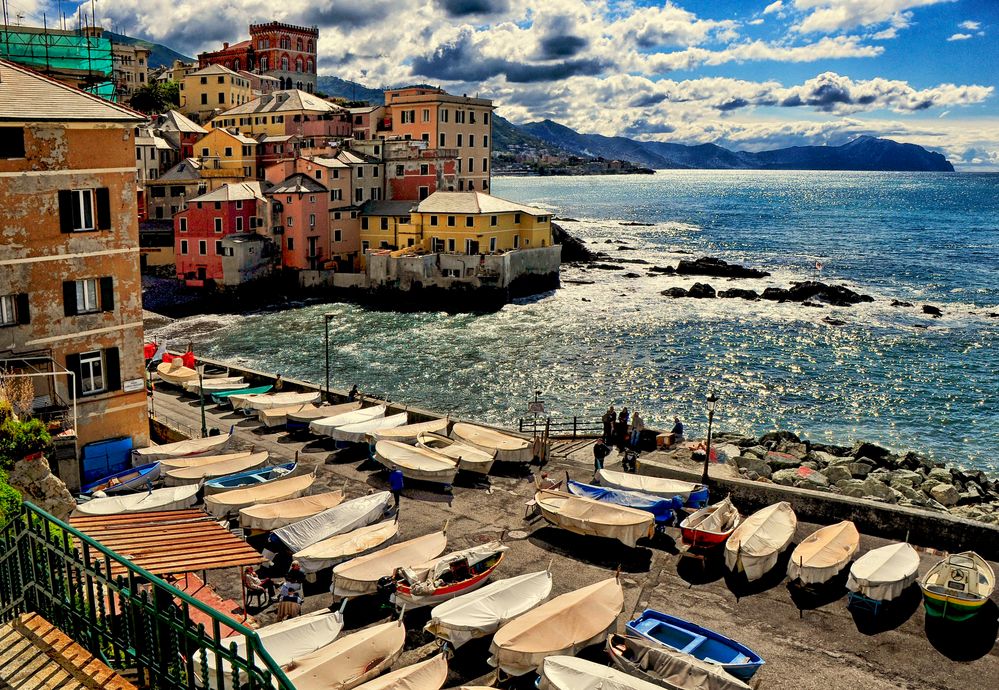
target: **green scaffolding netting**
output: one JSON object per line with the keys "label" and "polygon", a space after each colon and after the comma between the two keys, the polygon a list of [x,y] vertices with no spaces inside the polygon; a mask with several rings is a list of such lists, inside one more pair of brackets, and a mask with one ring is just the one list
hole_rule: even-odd
{"label": "green scaffolding netting", "polygon": [[43,71],[62,71],[83,72],[96,77],[111,77],[113,69],[112,47],[110,39],[69,33],[58,33],[39,31],[20,31],[12,29],[0,29],[0,56],[23,65]]}

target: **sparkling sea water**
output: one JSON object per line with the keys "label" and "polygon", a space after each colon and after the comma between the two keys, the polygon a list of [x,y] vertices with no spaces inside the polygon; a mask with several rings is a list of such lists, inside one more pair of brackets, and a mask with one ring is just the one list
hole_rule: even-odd
{"label": "sparkling sea water", "polygon": [[[493,314],[389,313],[346,304],[293,306],[281,311],[231,316],[206,315],[179,320],[152,333],[178,346],[192,339],[199,353],[321,383],[324,378],[324,313],[335,315],[330,324],[332,385],[345,388],[356,382],[364,392],[475,419],[515,426],[536,389],[542,391],[549,413],[556,417],[598,417],[610,403],[640,411],[649,426],[668,427],[677,413],[694,436],[706,432],[705,395],[713,388],[719,396],[714,428],[755,434],[775,428],[790,429],[813,440],[847,444],[858,438],[926,452],[938,460],[995,471],[999,465],[999,319],[999,269],[999,174],[712,171],[664,171],[651,176],[496,178],[494,194],[549,209],[567,219],[562,226],[623,267],[623,271],[563,267],[563,281],[562,289],[516,302]],[[707,281],[717,289],[781,287],[806,278],[841,284],[874,297],[875,302],[844,308],[733,299],[670,299],[660,294],[665,288]],[[648,275],[648,267],[704,255],[762,268],[773,275],[760,281]],[[941,319],[921,313],[923,303],[942,308]],[[891,307],[892,299],[911,302],[913,307]]]}

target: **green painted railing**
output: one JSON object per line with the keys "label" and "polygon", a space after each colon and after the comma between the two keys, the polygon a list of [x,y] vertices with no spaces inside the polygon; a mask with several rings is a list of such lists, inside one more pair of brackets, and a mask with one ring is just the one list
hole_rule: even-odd
{"label": "green painted railing", "polygon": [[[0,529],[0,624],[24,613],[36,612],[113,668],[134,671],[140,686],[167,690],[196,689],[295,690],[293,685],[262,645],[256,632],[197,600],[30,503],[25,503],[20,514]],[[191,609],[198,609],[211,619],[211,630],[190,620]],[[220,636],[222,626],[228,626],[246,640],[240,649],[234,639]]]}

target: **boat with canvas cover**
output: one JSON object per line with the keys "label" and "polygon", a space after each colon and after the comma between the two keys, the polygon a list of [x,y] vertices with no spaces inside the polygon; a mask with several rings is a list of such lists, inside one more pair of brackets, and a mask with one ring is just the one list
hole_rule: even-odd
{"label": "boat with canvas cover", "polygon": [[313,404],[298,404],[296,405],[289,405],[262,410],[257,411],[256,414],[259,421],[269,428],[285,426],[288,414],[314,408]]}
{"label": "boat with canvas cover", "polygon": [[130,513],[179,510],[193,506],[197,502],[198,485],[190,486],[161,488],[139,493],[111,496],[104,498],[94,498],[76,506],[73,515],[116,515]]}
{"label": "boat with canvas cover", "polygon": [[553,583],[550,571],[546,570],[495,581],[478,590],[458,596],[434,607],[431,612],[431,617],[424,629],[438,639],[456,649],[471,640],[493,634],[505,623],[540,604],[550,595]]}
{"label": "boat with canvas cover", "polygon": [[161,471],[161,466],[158,461],[136,467],[128,468],[104,477],[81,488],[81,494],[91,494],[99,491],[105,494],[133,492],[146,488],[154,481],[159,478]]}
{"label": "boat with canvas cover", "polygon": [[632,508],[651,513],[654,517],[656,523],[663,524],[673,521],[677,510],[683,507],[683,499],[679,497],[668,499],[640,492],[601,487],[571,480],[567,480],[566,487],[569,493],[599,501]]}
{"label": "boat with canvas cover", "polygon": [[820,528],[803,540],[793,551],[788,566],[788,575],[791,581],[798,581],[805,586],[826,583],[844,569],[858,550],[860,535],[852,521],[842,521],[838,523]]}
{"label": "boat with canvas cover", "polygon": [[185,390],[196,395],[202,392],[209,394],[216,392],[235,391],[249,388],[250,384],[245,382],[242,376],[236,376],[234,377],[224,377],[212,379],[204,379],[200,382],[196,379],[192,381],[188,381],[183,384]]}
{"label": "boat with canvas cover", "polygon": [[144,448],[131,450],[132,466],[137,466],[160,460],[167,460],[189,456],[205,455],[211,452],[220,452],[227,448],[235,440],[233,427],[227,436],[213,436],[197,439],[192,439],[160,445],[155,445]]}
{"label": "boat with canvas cover", "polygon": [[294,659],[284,667],[288,678],[297,690],[350,690],[378,676],[390,667],[397,660],[403,649],[406,637],[405,628],[401,620],[397,620],[372,626],[344,636],[310,654]]}
{"label": "boat with canvas cover", "polygon": [[187,367],[183,365],[182,359],[178,357],[168,362],[162,362],[156,366],[157,376],[166,383],[176,386],[181,386],[185,383],[192,380],[196,380],[198,375],[196,370]]}
{"label": "boat with canvas cover", "polygon": [[365,408],[361,408],[314,420],[309,423],[309,429],[311,433],[321,436],[329,436],[338,427],[378,418],[383,418],[387,410],[386,405],[378,405]]}
{"label": "boat with canvas cover", "polygon": [[416,443],[418,436],[422,433],[430,433],[445,432],[449,423],[446,418],[417,423],[404,425],[389,429],[385,429],[377,431],[372,434],[373,438],[377,441],[382,440],[399,442],[412,445]]}
{"label": "boat with canvas cover", "polygon": [[614,666],[635,677],[652,683],[657,687],[676,688],[683,690],[750,690],[750,686],[728,673],[719,665],[703,661],[685,653],[679,652],[642,638],[611,634],[607,636],[606,650]]}
{"label": "boat with canvas cover", "polygon": [[501,563],[508,548],[497,541],[454,552],[418,565],[397,569],[393,602],[398,606],[404,606],[408,609],[434,605],[473,591],[485,585],[496,568]]}
{"label": "boat with canvas cover", "polygon": [[635,547],[639,539],[653,536],[655,525],[654,516],[648,512],[595,500],[557,491],[541,490],[535,494],[535,502],[545,520],[557,527],[581,535],[607,537],[618,540],[630,547]]}
{"label": "boat with canvas cover", "polygon": [[210,392],[212,400],[218,405],[225,406],[231,406],[233,397],[238,396],[261,395],[268,393],[272,389],[272,385],[267,385],[252,387],[237,386],[224,390],[210,390],[206,389],[206,392]]}
{"label": "boat with canvas cover", "polygon": [[741,516],[729,497],[718,503],[698,510],[684,519],[680,524],[681,536],[683,543],[693,547],[704,548],[714,547],[724,543],[741,522]]}
{"label": "boat with canvas cover", "polygon": [[735,677],[747,682],[765,662],[758,654],[744,645],[715,631],[700,626],[680,618],[647,608],[637,619],[626,623],[626,630],[630,634],[707,662],[716,664]]}
{"label": "boat with canvas cover", "polygon": [[239,510],[240,527],[256,531],[271,531],[310,517],[341,504],[344,498],[343,490],[328,492],[265,504],[257,504]]}
{"label": "boat with canvas cover", "polygon": [[458,471],[457,463],[448,458],[426,449],[393,441],[378,441],[375,446],[375,459],[390,470],[399,469],[406,478],[429,482],[440,483],[451,486]]}
{"label": "boat with canvas cover", "polygon": [[188,484],[197,484],[210,479],[221,477],[263,466],[269,454],[265,451],[245,456],[208,464],[170,469],[164,472],[164,481],[166,486],[176,486]]}
{"label": "boat with canvas cover", "polygon": [[408,418],[408,413],[403,412],[393,415],[373,418],[368,420],[336,427],[329,434],[334,440],[347,443],[364,443],[370,435],[378,430],[389,429],[404,425]]}
{"label": "boat with canvas cover", "polygon": [[448,674],[448,665],[446,657],[442,654],[437,654],[429,659],[402,668],[374,679],[357,687],[357,690],[440,690],[446,681]]}
{"label": "boat with canvas cover", "polygon": [[339,534],[343,534],[378,521],[388,514],[392,497],[388,491],[374,493],[344,502],[314,515],[273,530],[268,538],[266,548],[262,555],[265,560],[270,562],[279,550],[286,549],[293,553],[302,551],[307,547],[320,541]]}
{"label": "boat with canvas cover", "polygon": [[454,425],[451,432],[451,437],[462,443],[493,453],[496,460],[503,462],[529,462],[534,458],[531,443],[526,439],[508,434],[489,428],[471,424],[459,422]]}
{"label": "boat with canvas cover", "polygon": [[708,488],[702,484],[679,480],[655,477],[606,469],[601,469],[597,472],[599,485],[607,487],[640,492],[666,498],[677,496],[682,497],[686,507],[701,508],[707,505],[708,497]]}
{"label": "boat with canvas cover", "polygon": [[[255,630],[262,644],[274,661],[280,666],[285,666],[297,658],[304,657],[333,642],[343,629],[343,614],[323,609],[316,613],[297,617],[262,627]],[[212,690],[237,690],[249,681],[248,675],[240,668],[238,686],[233,684],[234,669],[228,660],[221,658],[213,652],[202,649],[194,652],[193,657],[194,673],[200,687]],[[235,645],[237,655],[246,659],[247,643],[244,635],[223,638],[226,645]],[[203,677],[203,670],[207,668],[207,678]],[[223,685],[219,684],[220,672]]]}
{"label": "boat with canvas cover", "polygon": [[352,558],[360,556],[378,549],[394,540],[398,533],[398,513],[396,518],[358,528],[349,532],[333,536],[313,544],[300,551],[293,554],[293,558],[299,562],[302,570],[307,574],[330,568]]}
{"label": "boat with canvas cover", "polygon": [[846,584],[849,591],[874,601],[890,601],[896,598],[917,580],[920,563],[919,555],[912,546],[906,543],[894,543],[867,552],[856,560],[851,567]]}
{"label": "boat with canvas cover", "polygon": [[253,454],[252,450],[214,455],[201,455],[167,459],[160,461],[164,471],[181,468],[202,466],[235,459],[248,457]]}
{"label": "boat with canvas cover", "polygon": [[995,587],[995,575],[990,565],[975,552],[969,551],[950,555],[938,562],[921,578],[920,583],[926,615],[933,618],[941,618],[949,621],[960,622],[966,621],[974,617],[990,599]]}
{"label": "boat with canvas cover", "polygon": [[542,690],[662,690],[660,686],[608,666],[572,656],[554,655],[543,660],[538,687]]}
{"label": "boat with canvas cover", "polygon": [[204,500],[206,511],[220,519],[237,513],[242,509],[257,505],[262,505],[300,497],[311,487],[315,480],[315,472],[292,477],[288,477],[262,482],[242,488],[209,494],[206,484],[206,494]]}
{"label": "boat with canvas cover", "polygon": [[286,427],[288,431],[299,431],[308,430],[312,421],[334,416],[361,409],[362,401],[356,401],[334,405],[326,404],[315,406],[308,406],[297,412],[289,412],[286,416]]}
{"label": "boat with canvas cover", "polygon": [[780,554],[790,543],[794,536],[797,524],[797,518],[789,503],[779,502],[758,511],[743,521],[733,532],[725,543],[725,564],[732,572],[744,572],[748,581],[754,581],[760,578],[774,567]]}
{"label": "boat with canvas cover", "polygon": [[379,551],[347,561],[334,567],[331,591],[335,597],[350,598],[376,592],[379,579],[390,576],[399,568],[411,567],[427,561],[441,554],[447,546],[446,531],[440,531],[391,545]]}
{"label": "boat with canvas cover", "polygon": [[253,396],[239,395],[231,396],[233,408],[243,410],[251,410],[255,413],[264,410],[292,405],[313,403],[319,400],[320,396],[319,390],[309,392],[280,392]]}
{"label": "boat with canvas cover", "polygon": [[483,450],[436,433],[424,432],[417,435],[417,446],[430,450],[457,461],[459,470],[482,474],[488,474],[491,469],[495,459],[495,453]]}
{"label": "boat with canvas cover", "polygon": [[613,577],[559,596],[524,613],[501,626],[491,642],[489,664],[512,676],[521,676],[538,670],[546,657],[563,654],[573,655],[588,646],[604,639],[607,633],[615,626],[624,604],[623,590],[617,578]]}
{"label": "boat with canvas cover", "polygon": [[242,489],[270,483],[295,476],[301,470],[297,462],[289,462],[276,465],[252,469],[211,479],[204,483],[204,493],[208,495]]}

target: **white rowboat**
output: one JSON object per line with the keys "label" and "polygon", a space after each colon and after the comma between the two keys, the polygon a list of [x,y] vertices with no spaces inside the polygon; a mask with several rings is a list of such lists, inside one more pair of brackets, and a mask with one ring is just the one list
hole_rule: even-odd
{"label": "white rowboat", "polygon": [[241,472],[262,466],[268,458],[268,452],[261,452],[246,456],[200,466],[185,467],[168,470],[164,474],[164,481],[166,486],[176,486],[190,484],[197,484],[209,479],[220,477]]}
{"label": "white rowboat", "polygon": [[860,535],[852,521],[843,521],[819,529],[802,541],[793,551],[788,566],[788,576],[793,581],[798,580],[805,585],[825,583],[844,569],[858,549]]}
{"label": "white rowboat", "polygon": [[375,592],[380,578],[392,575],[397,568],[414,566],[440,555],[447,546],[447,535],[441,531],[392,545],[374,553],[359,557],[336,566],[333,570],[333,580],[332,593],[337,597],[354,597]]}
{"label": "white rowboat", "polygon": [[112,515],[141,512],[178,510],[190,507],[196,503],[199,487],[195,485],[156,489],[149,492],[100,498],[96,498],[76,506],[74,514],[93,515]]}
{"label": "white rowboat", "polygon": [[401,620],[372,626],[342,637],[310,654],[294,659],[284,667],[289,679],[297,690],[349,690],[379,675],[391,666],[401,654],[405,642],[406,632]]}
{"label": "white rowboat", "polygon": [[451,432],[451,437],[459,441],[494,454],[495,459],[504,462],[530,462],[533,458],[531,443],[526,439],[508,434],[489,428],[471,424],[458,422],[454,425]]}
{"label": "white rowboat", "polygon": [[408,414],[404,412],[398,414],[371,419],[335,428],[329,435],[336,441],[358,443],[364,442],[371,434],[379,430],[389,429],[404,425],[408,418]]}
{"label": "white rowboat", "polygon": [[797,519],[789,503],[779,502],[758,511],[743,521],[731,534],[725,544],[725,564],[732,572],[744,572],[748,581],[757,580],[773,568],[777,561],[779,555],[793,539],[797,524]]}
{"label": "white rowboat", "polygon": [[310,430],[314,435],[327,436],[331,435],[336,428],[369,420],[384,417],[387,409],[386,405],[379,405],[347,412],[341,413],[311,421],[309,425]]}
{"label": "white rowboat", "polygon": [[398,469],[403,473],[404,477],[422,481],[441,483],[451,486],[458,471],[456,462],[433,451],[408,445],[394,441],[378,441],[375,446],[375,459],[390,470]]}
{"label": "white rowboat", "polygon": [[459,470],[483,474],[488,474],[495,460],[495,454],[435,433],[424,432],[417,436],[417,446],[428,449],[457,461]]}

